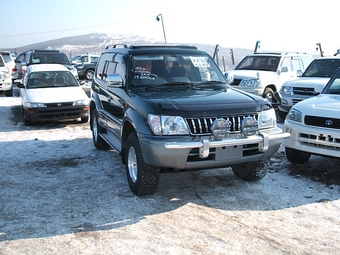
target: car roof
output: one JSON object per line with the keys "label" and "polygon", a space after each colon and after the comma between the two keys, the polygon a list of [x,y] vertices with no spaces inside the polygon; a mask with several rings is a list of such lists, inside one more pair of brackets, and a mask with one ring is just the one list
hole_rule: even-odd
{"label": "car roof", "polygon": [[29,68],[31,72],[49,71],[69,71],[69,69],[63,65],[59,64],[34,64],[27,67]]}

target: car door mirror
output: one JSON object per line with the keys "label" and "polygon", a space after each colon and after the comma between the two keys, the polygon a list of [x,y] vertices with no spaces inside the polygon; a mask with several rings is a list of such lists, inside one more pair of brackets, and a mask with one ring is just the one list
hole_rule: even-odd
{"label": "car door mirror", "polygon": [[108,87],[121,87],[123,85],[123,81],[122,77],[118,74],[111,74],[107,76],[106,80]]}
{"label": "car door mirror", "polygon": [[282,67],[281,70],[281,72],[288,72],[288,67]]}

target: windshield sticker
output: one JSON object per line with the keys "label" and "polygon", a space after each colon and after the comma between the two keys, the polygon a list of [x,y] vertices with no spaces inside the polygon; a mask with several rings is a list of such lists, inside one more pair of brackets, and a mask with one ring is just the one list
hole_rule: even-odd
{"label": "windshield sticker", "polygon": [[192,64],[196,67],[210,67],[210,66],[206,58],[204,57],[190,57]]}
{"label": "windshield sticker", "polygon": [[133,77],[134,80],[155,80],[155,76],[151,76],[151,72],[146,68],[141,67],[137,67],[132,71],[134,72]]}

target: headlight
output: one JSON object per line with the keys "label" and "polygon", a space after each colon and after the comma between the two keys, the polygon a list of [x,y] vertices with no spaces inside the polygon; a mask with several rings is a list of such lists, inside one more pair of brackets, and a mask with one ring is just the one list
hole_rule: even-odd
{"label": "headlight", "polygon": [[73,104],[73,106],[80,106],[87,105],[87,100],[77,100],[79,101],[75,101]]}
{"label": "headlight", "polygon": [[189,131],[187,126],[183,118],[178,116],[163,116],[151,114],[149,114],[148,117],[148,122],[150,127],[156,136],[157,135],[180,135],[189,134]]}
{"label": "headlight", "polygon": [[302,122],[302,113],[299,111],[293,108],[292,107],[286,117],[286,119],[287,119],[298,122]]}
{"label": "headlight", "polygon": [[240,86],[253,87],[258,87],[260,83],[261,82],[257,79],[252,79],[250,80],[242,80],[240,84]]}
{"label": "headlight", "polygon": [[258,121],[259,129],[262,129],[274,127],[276,124],[276,116],[275,111],[274,109],[270,109],[268,110],[263,111],[259,114]]}
{"label": "headlight", "polygon": [[42,108],[47,106],[43,103],[35,103],[27,102],[26,105],[27,108]]}
{"label": "headlight", "polygon": [[293,93],[293,88],[291,87],[284,86],[281,88],[282,94],[287,95],[292,95]]}

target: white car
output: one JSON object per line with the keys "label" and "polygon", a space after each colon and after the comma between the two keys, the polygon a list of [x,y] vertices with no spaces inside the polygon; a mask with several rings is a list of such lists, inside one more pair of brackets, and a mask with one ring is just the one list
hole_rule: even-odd
{"label": "white car", "polygon": [[11,73],[9,69],[6,65],[5,61],[1,54],[0,55],[0,92],[3,91],[6,93],[6,96],[12,96],[12,84]]}
{"label": "white car", "polygon": [[80,118],[83,123],[88,122],[89,116],[89,98],[69,69],[63,65],[59,64],[37,64],[29,66],[23,80],[23,83],[18,85],[22,99],[22,106],[25,125],[30,125],[34,122],[52,121],[70,119],[75,119]]}
{"label": "white car", "polygon": [[287,159],[291,162],[297,164],[302,164],[308,161],[311,155],[321,155],[340,158],[340,67],[333,75],[322,92],[322,93],[317,96],[301,101],[293,106],[286,117],[284,124],[284,130],[290,133],[290,137],[282,140],[285,148]]}

